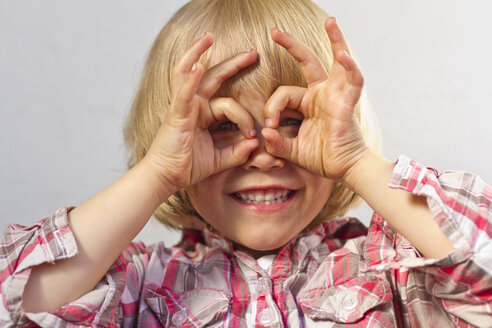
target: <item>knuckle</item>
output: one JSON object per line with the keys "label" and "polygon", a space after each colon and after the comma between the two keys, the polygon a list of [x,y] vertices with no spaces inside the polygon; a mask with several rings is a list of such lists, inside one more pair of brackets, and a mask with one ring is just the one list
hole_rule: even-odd
{"label": "knuckle", "polygon": [[220,103],[220,98],[212,98],[210,99],[209,100],[209,105],[212,109],[217,107]]}
{"label": "knuckle", "polygon": [[[243,68],[244,64],[242,61],[235,61],[233,66],[234,70],[232,71],[236,72],[240,71]],[[244,57],[240,56],[236,58],[242,59]]]}
{"label": "knuckle", "polygon": [[171,74],[172,78],[177,78],[177,76],[181,71],[177,65],[175,65],[171,70]]}
{"label": "knuckle", "polygon": [[357,74],[354,78],[352,82],[351,83],[353,86],[358,87],[360,88],[364,86],[364,78],[361,74]]}
{"label": "knuckle", "polygon": [[176,96],[176,103],[181,104],[186,104],[190,102],[190,98],[183,94],[183,92],[178,92],[178,94]]}
{"label": "knuckle", "polygon": [[276,93],[278,92],[280,94],[284,94],[288,92],[289,88],[288,86],[282,85],[278,87],[276,91]]}
{"label": "knuckle", "polygon": [[360,74],[359,81],[359,85],[362,86],[365,84],[365,78],[361,75]]}
{"label": "knuckle", "polygon": [[236,147],[233,147],[231,153],[231,159],[232,163],[236,164],[240,162],[240,159],[237,153],[237,151]]}
{"label": "knuckle", "polygon": [[233,108],[235,103],[233,99],[231,98],[224,98],[223,101],[223,105],[225,109],[229,109]]}
{"label": "knuckle", "polygon": [[226,80],[229,74],[229,70],[226,65],[221,65],[216,67],[216,73],[215,71],[216,76],[216,80],[221,83]]}

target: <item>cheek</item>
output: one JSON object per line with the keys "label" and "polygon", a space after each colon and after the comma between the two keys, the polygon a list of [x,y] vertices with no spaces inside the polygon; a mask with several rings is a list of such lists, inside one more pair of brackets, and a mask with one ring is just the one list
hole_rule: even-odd
{"label": "cheek", "polygon": [[219,207],[217,205],[221,200],[222,196],[223,178],[223,172],[210,177],[209,177],[194,185],[188,188],[187,191],[192,205],[199,214],[205,219],[211,214],[214,215]]}
{"label": "cheek", "polygon": [[306,181],[306,185],[309,186],[307,195],[310,199],[309,203],[311,208],[312,208],[312,212],[315,212],[314,215],[318,215],[321,210],[324,206],[328,200],[331,193],[334,185],[334,181],[326,178],[320,177],[311,173],[308,173],[307,176],[304,176],[304,181]]}
{"label": "cheek", "polygon": [[233,131],[219,131],[211,132],[211,136],[215,147],[220,149],[221,148],[225,148],[233,145],[245,138],[239,130],[235,130]]}

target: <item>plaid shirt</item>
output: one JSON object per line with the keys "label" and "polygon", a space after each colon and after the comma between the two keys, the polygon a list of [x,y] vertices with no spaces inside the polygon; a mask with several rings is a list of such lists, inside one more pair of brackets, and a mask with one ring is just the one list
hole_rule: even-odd
{"label": "plaid shirt", "polygon": [[127,247],[94,290],[52,313],[25,313],[21,307],[21,296],[32,266],[73,256],[77,253],[76,244],[67,222],[67,209],[58,210],[54,216],[40,221],[31,228],[13,224],[8,227],[1,240],[0,277],[2,302],[0,306],[0,326],[47,327],[170,327],[285,327],[492,327],[492,226],[489,221],[492,216],[492,189],[476,176],[468,173],[446,172],[439,174],[401,156],[388,185],[419,195],[426,196],[435,220],[457,249],[442,259],[423,258],[414,247],[378,215],[374,214],[369,229],[353,218],[333,219],[304,234],[300,234],[286,245],[275,255],[270,272],[265,272],[253,258],[241,251],[235,251],[230,241],[209,231],[186,233],[178,246],[168,249],[162,243],[147,247],[140,243],[133,243]]}

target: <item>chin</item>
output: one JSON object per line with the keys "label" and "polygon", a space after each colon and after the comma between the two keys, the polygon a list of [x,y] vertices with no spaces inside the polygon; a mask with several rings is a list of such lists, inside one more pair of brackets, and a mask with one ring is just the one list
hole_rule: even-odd
{"label": "chin", "polygon": [[248,222],[242,221],[231,229],[231,226],[225,226],[223,231],[217,229],[224,236],[228,238],[241,248],[261,252],[272,252],[281,248],[295,238],[297,234],[303,230],[304,225],[299,222],[290,222],[284,218],[277,220],[261,218],[260,220],[253,220],[253,222]]}
{"label": "chin", "polygon": [[295,237],[295,234],[291,236],[282,236],[272,237],[272,232],[262,235],[256,234],[258,235],[245,236],[245,238],[240,238],[235,242],[241,247],[247,249],[251,251],[262,252],[272,252],[277,251],[290,241],[291,239]]}

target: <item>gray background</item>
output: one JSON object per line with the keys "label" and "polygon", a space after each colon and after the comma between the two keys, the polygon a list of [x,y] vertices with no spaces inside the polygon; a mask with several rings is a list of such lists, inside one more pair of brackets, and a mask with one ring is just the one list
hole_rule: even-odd
{"label": "gray background", "polygon": [[[131,102],[147,52],[154,38],[169,16],[186,1],[141,1],[117,0],[53,1],[0,0],[0,225],[4,228],[8,222],[31,224],[40,218],[51,215],[58,207],[79,204],[110,184],[125,172],[126,158],[121,131],[124,119]],[[383,154],[394,160],[400,154],[405,154],[427,165],[441,169],[458,169],[478,173],[487,181],[492,181],[490,146],[492,142],[490,131],[492,119],[490,100],[492,75],[492,26],[490,1],[422,0],[417,1],[389,0],[356,1],[352,0],[327,1],[317,2],[338,19],[364,72],[369,97],[378,115],[384,138]],[[177,240],[178,234],[164,229],[151,220],[138,238],[147,242],[163,240],[170,244]],[[368,223],[371,211],[365,206],[354,213]]]}

